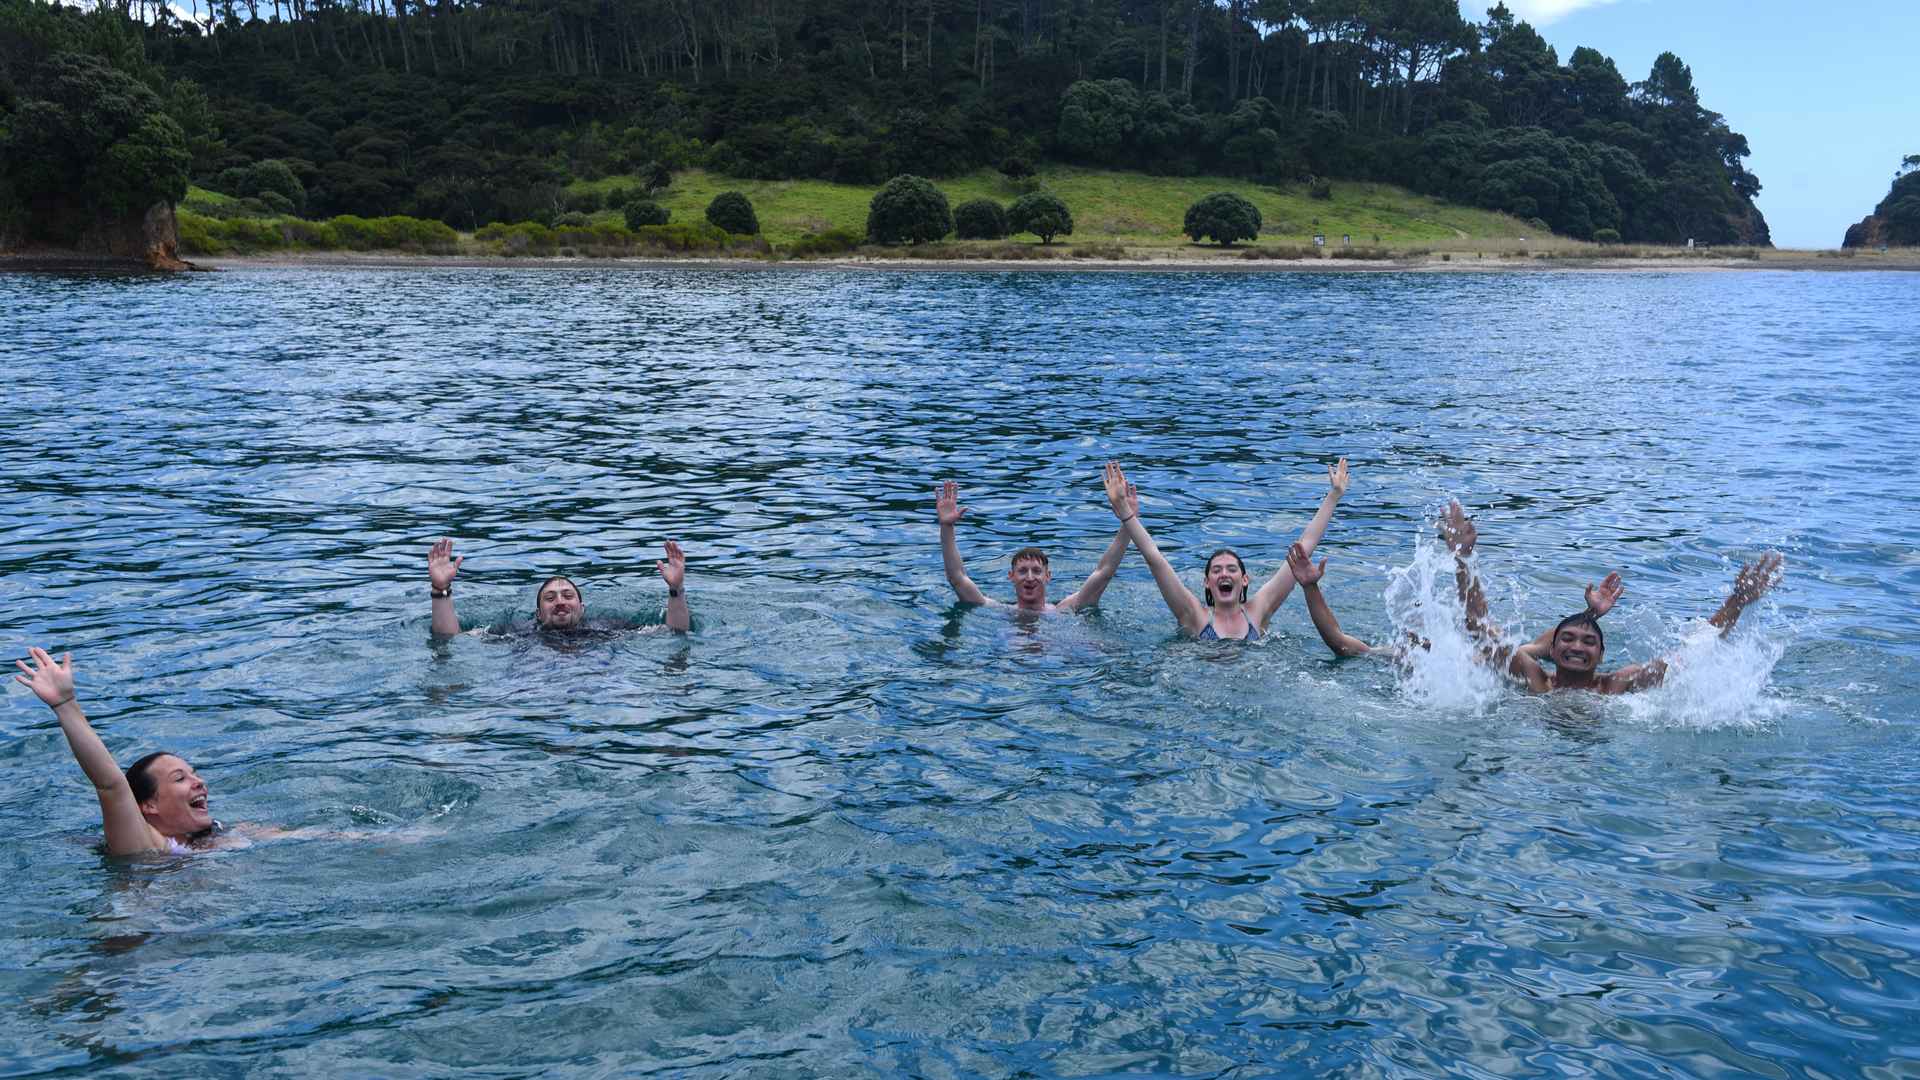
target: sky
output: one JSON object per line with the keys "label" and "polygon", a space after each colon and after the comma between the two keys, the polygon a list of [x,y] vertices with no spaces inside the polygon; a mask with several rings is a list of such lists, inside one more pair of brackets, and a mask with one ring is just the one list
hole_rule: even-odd
{"label": "sky", "polygon": [[[1703,106],[1724,115],[1730,128],[1747,136],[1753,152],[1746,165],[1763,183],[1756,202],[1769,224],[1777,248],[1838,248],[1847,227],[1867,215],[1886,193],[1902,156],[1920,153],[1920,80],[1915,79],[1916,45],[1920,45],[1920,0],[1842,0],[1822,6],[1781,0],[1506,0],[1509,9],[1535,27],[1565,63],[1577,46],[1589,46],[1612,58],[1628,82],[1643,81],[1659,53],[1671,51],[1690,66]],[[1482,22],[1493,0],[1462,0],[1462,12],[1470,21]]]}

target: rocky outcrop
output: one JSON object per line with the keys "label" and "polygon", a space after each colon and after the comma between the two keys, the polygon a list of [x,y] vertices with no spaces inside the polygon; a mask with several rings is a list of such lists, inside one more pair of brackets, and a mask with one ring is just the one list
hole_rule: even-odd
{"label": "rocky outcrop", "polygon": [[69,233],[76,238],[70,247],[24,246],[9,251],[0,243],[0,265],[21,268],[88,267],[117,267],[138,266],[165,271],[193,270],[194,266],[179,257],[176,215],[172,204],[160,200],[141,213],[114,220],[98,220],[81,224]]}
{"label": "rocky outcrop", "polygon": [[1843,249],[1860,248],[1876,248],[1887,243],[1885,235],[1885,223],[1878,215],[1870,214],[1860,222],[1848,227],[1841,245]]}

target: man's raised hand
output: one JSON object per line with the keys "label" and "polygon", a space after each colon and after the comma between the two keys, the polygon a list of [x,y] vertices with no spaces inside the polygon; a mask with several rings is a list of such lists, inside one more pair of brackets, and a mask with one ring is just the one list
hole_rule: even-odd
{"label": "man's raised hand", "polygon": [[1441,537],[1456,555],[1466,557],[1472,555],[1477,539],[1477,530],[1458,500],[1452,502],[1441,517],[1439,527]]}
{"label": "man's raised hand", "polygon": [[1617,602],[1624,590],[1620,574],[1612,571],[1600,584],[1586,586],[1585,595],[1588,610],[1597,618],[1606,614]]}
{"label": "man's raised hand", "polygon": [[1300,544],[1296,543],[1290,546],[1287,556],[1287,565],[1296,583],[1302,586],[1316,585],[1324,575],[1327,563],[1325,558],[1316,566]]}
{"label": "man's raised hand", "polygon": [[937,491],[936,506],[939,523],[943,526],[952,526],[958,523],[968,508],[959,504],[958,488],[956,482],[947,479]]}
{"label": "man's raised hand", "polygon": [[448,538],[441,538],[431,546],[428,559],[431,590],[437,592],[446,592],[451,586],[464,557],[453,557],[453,542]]}
{"label": "man's raised hand", "polygon": [[1768,551],[1754,562],[1743,566],[1737,577],[1730,601],[1744,607],[1758,599],[1775,586],[1780,581],[1783,558],[1779,552]]}
{"label": "man's raised hand", "polygon": [[656,563],[656,568],[671,593],[679,593],[683,589],[685,573],[685,558],[682,550],[676,541],[668,540],[665,545],[665,559]]}

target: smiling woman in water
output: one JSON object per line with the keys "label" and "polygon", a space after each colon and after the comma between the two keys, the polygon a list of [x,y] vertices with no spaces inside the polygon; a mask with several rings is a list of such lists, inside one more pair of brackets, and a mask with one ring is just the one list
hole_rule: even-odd
{"label": "smiling woman in water", "polygon": [[208,788],[185,760],[168,753],[154,753],[141,758],[123,772],[89,724],[76,699],[70,653],[57,663],[44,649],[30,647],[28,660],[15,661],[22,673],[14,677],[53,709],[78,763],[93,784],[100,803],[109,855],[123,855],[154,851],[180,852],[212,842],[222,829],[210,816]]}

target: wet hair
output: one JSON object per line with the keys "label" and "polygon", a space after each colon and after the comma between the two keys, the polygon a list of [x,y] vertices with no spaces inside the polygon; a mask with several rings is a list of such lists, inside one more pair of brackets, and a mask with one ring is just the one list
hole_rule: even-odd
{"label": "wet hair", "polygon": [[153,797],[157,790],[157,783],[148,768],[159,758],[174,756],[170,751],[156,751],[143,756],[131,764],[123,771],[136,803],[144,803]]}
{"label": "wet hair", "polygon": [[1040,547],[1030,546],[1016,551],[1012,557],[1011,564],[1016,566],[1023,560],[1037,560],[1045,567],[1050,567],[1047,554]]}
{"label": "wet hair", "polygon": [[543,580],[537,587],[535,594],[535,609],[536,618],[540,604],[540,598],[547,586],[556,581],[563,581],[573,588],[580,601],[584,605],[584,594],[572,580],[562,575],[555,575]]}
{"label": "wet hair", "polygon": [[1600,648],[1604,652],[1605,644],[1604,633],[1601,628],[1598,617],[1589,610],[1584,610],[1559,621],[1553,632],[1553,639],[1557,640],[1558,636],[1563,630],[1574,627],[1589,627],[1600,640]]}
{"label": "wet hair", "polygon": [[[1245,576],[1247,572],[1242,558],[1232,549],[1223,547],[1214,551],[1207,559],[1205,565],[1206,570],[1210,570],[1212,562],[1223,554],[1232,556],[1240,573]],[[1212,607],[1215,601],[1209,584],[1205,584],[1203,579],[1203,591],[1206,605]],[[1247,584],[1243,583],[1240,602],[1245,603],[1248,597],[1248,591]]]}

